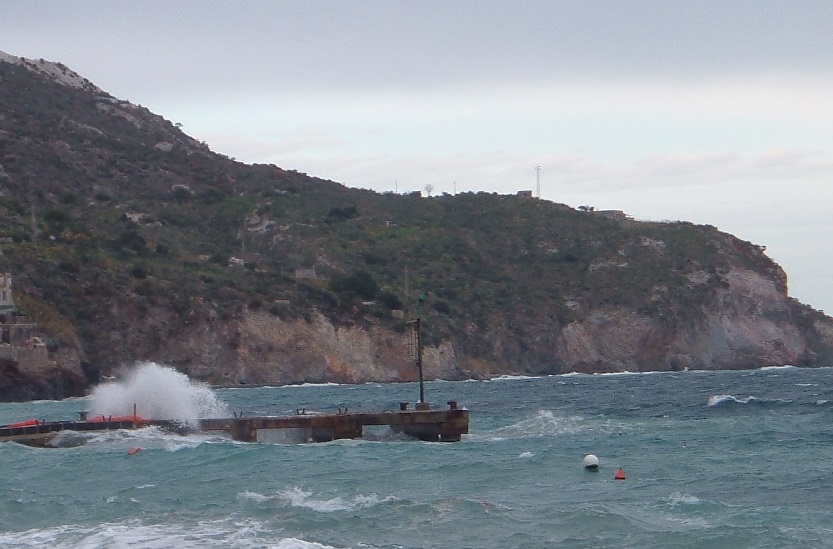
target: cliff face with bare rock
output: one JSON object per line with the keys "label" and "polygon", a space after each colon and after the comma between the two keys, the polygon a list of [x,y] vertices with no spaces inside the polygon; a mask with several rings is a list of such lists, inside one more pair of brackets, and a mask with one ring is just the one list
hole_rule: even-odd
{"label": "cliff face with bare rock", "polygon": [[[539,369],[519,368],[517,363],[503,358],[498,349],[492,357],[471,357],[459,352],[452,340],[442,340],[424,349],[424,368],[427,379],[468,379],[510,374],[585,372],[710,370],[755,368],[779,365],[810,365],[829,364],[833,347],[833,320],[808,310],[787,297],[779,281],[748,270],[729,271],[726,284],[687,324],[674,319],[652,318],[627,308],[607,308],[587,312],[582,318],[561,326],[542,326],[557,343],[547,361]],[[283,320],[266,312],[246,311],[232,323],[206,317],[156,351],[140,358],[172,364],[192,376],[222,385],[275,385],[308,382],[364,383],[417,380],[417,369],[408,348],[409,336],[405,331],[374,325],[337,325],[319,313],[308,319]],[[807,314],[815,319],[811,340],[806,337]],[[112,356],[111,362],[124,362],[123,358]]]}
{"label": "cliff face with bare rock", "polygon": [[617,370],[640,371],[649,370],[716,369],[757,368],[765,365],[802,364],[812,360],[813,354],[792,316],[792,304],[779,282],[749,270],[737,269],[726,273],[726,288],[719,290],[687,324],[671,319],[667,322],[638,315],[630,310],[592,312],[585,320],[572,323],[564,329],[565,351],[573,368],[604,371]]}
{"label": "cliff face with bare rock", "polygon": [[0,399],[53,398],[81,394],[101,375],[111,375],[138,361],[159,361],[210,383],[235,386],[311,382],[353,383],[416,380],[408,320],[422,318],[426,378],[460,379],[512,374],[753,368],[789,364],[811,367],[833,365],[833,319],[788,297],[787,275],[758,246],[704,224],[635,221],[622,212],[599,212],[532,198],[528,194],[465,193],[428,197],[359,190],[271,165],[246,165],[211,150],[169,120],[106,93],[62,64],[22,59],[0,53],[0,271],[14,277],[15,306],[34,326],[31,336],[0,352]]}

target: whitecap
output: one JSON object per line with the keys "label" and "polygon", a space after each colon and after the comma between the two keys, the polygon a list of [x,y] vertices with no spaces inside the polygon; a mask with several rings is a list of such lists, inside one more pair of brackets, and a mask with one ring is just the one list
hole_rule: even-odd
{"label": "whitecap", "polygon": [[595,373],[591,375],[603,377],[614,376],[629,376],[652,375],[657,375],[674,374],[678,372],[660,371],[621,371],[617,372],[607,372]]}
{"label": "whitecap", "polygon": [[721,394],[723,395],[714,395],[709,398],[707,404],[709,407],[721,405],[728,403],[732,403],[747,404],[756,399],[752,395],[744,398],[737,398],[732,395]]}
{"label": "whitecap", "polygon": [[237,499],[249,499],[260,503],[274,499],[274,496],[267,496],[256,492],[252,492],[248,490],[237,494]]}
{"label": "whitecap", "polygon": [[175,547],[181,549],[212,549],[247,548],[261,545],[252,545],[254,540],[261,541],[265,546],[286,549],[336,549],[330,546],[293,537],[272,537],[261,522],[250,520],[237,520],[224,519],[213,521],[202,521],[193,525],[171,524],[156,525],[144,524],[137,519],[115,523],[104,523],[93,526],[65,525],[19,532],[0,532],[0,547],[9,548],[46,547],[61,547],[69,549],[84,549],[96,547],[129,547],[133,549],[158,549],[162,547]]}
{"label": "whitecap", "polygon": [[307,508],[319,512],[326,513],[344,511],[350,511],[372,507],[380,503],[386,502],[394,500],[393,496],[389,496],[385,498],[381,498],[375,494],[367,496],[361,495],[357,495],[350,499],[345,499],[339,496],[327,500],[314,498],[312,492],[307,492],[295,486],[294,488],[277,493],[277,497],[294,507]]}
{"label": "whitecap", "polygon": [[335,549],[331,546],[325,545],[315,542],[309,542],[295,538],[284,538],[276,545],[276,549]]}
{"label": "whitecap", "polygon": [[515,375],[502,375],[484,380],[487,382],[514,381],[523,381],[530,380],[543,379],[539,376]]}
{"label": "whitecap", "polygon": [[701,503],[701,500],[695,496],[690,494],[675,492],[668,497],[669,502],[672,506],[681,505],[697,505]]}
{"label": "whitecap", "polygon": [[469,435],[470,440],[478,440],[497,441],[509,439],[528,438],[567,435],[571,434],[596,431],[604,433],[619,433],[631,427],[617,422],[606,421],[601,423],[597,421],[589,421],[580,416],[560,416],[550,410],[538,410],[534,416],[489,432],[475,435]]}
{"label": "whitecap", "polygon": [[283,389],[300,388],[306,388],[329,387],[337,387],[343,385],[339,383],[329,382],[314,383],[310,382],[303,382],[305,383],[290,384],[279,387]]}

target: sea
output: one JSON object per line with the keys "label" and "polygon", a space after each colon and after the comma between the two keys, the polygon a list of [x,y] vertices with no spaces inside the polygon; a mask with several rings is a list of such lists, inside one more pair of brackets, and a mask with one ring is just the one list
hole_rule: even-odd
{"label": "sea", "polygon": [[[748,371],[700,371],[502,378],[484,381],[426,383],[426,401],[440,409],[453,400],[470,411],[470,433],[457,443],[431,443],[403,439],[377,427],[363,439],[304,444],[243,443],[204,434],[177,435],[155,428],[70,435],[53,449],[0,442],[0,548],[276,548],[280,549],[465,548],[833,548],[833,368],[805,369],[787,366]],[[312,385],[246,388],[209,388],[159,364],[136,365],[134,376],[108,382],[83,399],[0,404],[0,425],[27,419],[60,420],[77,418],[79,411],[129,413],[136,403],[139,415],[179,414],[181,419],[236,414],[284,415],[298,412],[385,411],[419,399],[417,384]],[[588,454],[600,461],[596,472],[583,467]]]}

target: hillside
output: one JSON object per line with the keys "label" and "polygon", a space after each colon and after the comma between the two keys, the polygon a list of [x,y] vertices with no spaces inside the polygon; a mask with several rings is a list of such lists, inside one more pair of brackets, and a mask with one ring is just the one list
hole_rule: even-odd
{"label": "hillside", "polygon": [[[757,246],[711,227],[691,224],[638,222],[537,199],[481,193],[429,197],[368,192],[270,165],[247,165],[213,152],[172,123],[142,107],[114,98],[62,65],[0,56],[0,270],[14,277],[15,305],[42,328],[51,355],[77,353],[77,366],[41,370],[25,395],[58,397],[78,393],[95,380],[137,360],[160,361],[213,384],[389,381],[415,378],[405,320],[424,317],[428,377],[463,378],[498,374],[737,368],[790,364],[814,366],[833,365],[833,320],[787,296],[787,275]],[[20,398],[21,365],[0,362],[0,398]],[[68,375],[78,378],[72,383],[55,383]]]}

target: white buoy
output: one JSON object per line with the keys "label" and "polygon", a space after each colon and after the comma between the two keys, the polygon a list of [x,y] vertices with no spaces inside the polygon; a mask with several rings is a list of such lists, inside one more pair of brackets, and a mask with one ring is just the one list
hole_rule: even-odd
{"label": "white buoy", "polygon": [[597,470],[599,465],[599,461],[598,457],[592,454],[589,454],[584,457],[583,462],[585,469],[592,470]]}

